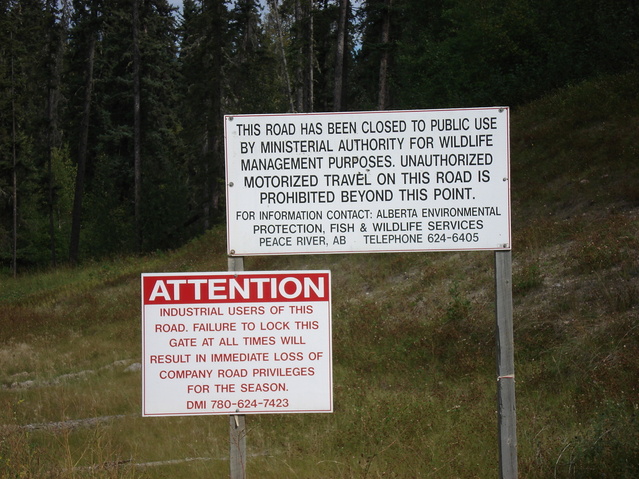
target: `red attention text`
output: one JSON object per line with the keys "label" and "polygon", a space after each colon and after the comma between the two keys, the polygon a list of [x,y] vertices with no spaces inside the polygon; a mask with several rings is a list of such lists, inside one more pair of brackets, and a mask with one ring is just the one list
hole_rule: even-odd
{"label": "red attention text", "polygon": [[143,275],[142,280],[144,304],[182,304],[228,302],[272,302],[299,301],[328,301],[330,293],[329,273],[281,273],[275,274],[243,273],[234,273],[215,275]]}

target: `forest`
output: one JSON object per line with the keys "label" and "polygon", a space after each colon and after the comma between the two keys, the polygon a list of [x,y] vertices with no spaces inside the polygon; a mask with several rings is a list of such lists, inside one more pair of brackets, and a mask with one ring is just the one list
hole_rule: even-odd
{"label": "forest", "polygon": [[225,220],[223,118],[224,114],[415,109],[502,106],[518,107],[562,87],[607,74],[636,70],[639,66],[639,6],[635,0],[253,0],[185,0],[180,11],[164,0],[0,0],[0,261],[5,274],[127,254],[147,253],[176,248]]}

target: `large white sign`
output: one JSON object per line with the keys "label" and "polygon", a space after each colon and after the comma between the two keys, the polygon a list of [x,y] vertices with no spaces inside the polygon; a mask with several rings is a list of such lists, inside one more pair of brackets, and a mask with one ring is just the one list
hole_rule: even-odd
{"label": "large white sign", "polygon": [[504,250],[511,249],[509,147],[509,109],[496,108],[472,109],[225,116],[228,254],[238,256],[280,254],[471,250]]}
{"label": "large white sign", "polygon": [[162,416],[216,414],[291,413],[333,412],[332,382],[330,272],[326,271],[287,272],[173,273],[142,274],[142,294],[143,416]]}

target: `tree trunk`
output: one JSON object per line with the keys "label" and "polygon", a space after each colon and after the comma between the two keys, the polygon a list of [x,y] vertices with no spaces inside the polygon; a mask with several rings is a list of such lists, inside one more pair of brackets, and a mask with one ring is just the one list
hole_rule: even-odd
{"label": "tree trunk", "polygon": [[17,275],[17,242],[18,212],[17,199],[18,195],[17,170],[17,144],[16,117],[15,94],[15,80],[14,63],[13,40],[13,31],[10,36],[11,44],[11,98],[12,120],[12,204],[13,209],[12,213],[13,219],[12,244],[12,270],[14,279]]}
{"label": "tree trunk", "polygon": [[340,5],[337,34],[336,55],[334,81],[333,111],[341,111],[343,107],[344,63],[345,61],[345,47],[347,16],[348,14],[349,0],[340,0]]}
{"label": "tree trunk", "polygon": [[308,4],[307,6],[308,10],[307,14],[308,22],[307,57],[308,58],[307,71],[307,100],[306,111],[310,112],[314,112],[314,76],[315,56],[314,33],[314,23],[313,0],[308,0]]}
{"label": "tree trunk", "polygon": [[210,88],[208,100],[209,104],[207,132],[207,143],[208,153],[205,157],[206,164],[207,212],[205,221],[207,229],[219,219],[220,206],[224,191],[223,119],[222,100],[223,93],[224,39],[224,17],[225,5],[223,0],[216,0],[211,3],[212,10],[210,15],[211,27],[211,39],[212,43],[210,47],[211,75],[208,81]]}
{"label": "tree trunk", "polygon": [[57,92],[51,81],[54,75],[50,77],[48,88],[47,113],[48,124],[47,131],[46,145],[47,151],[47,159],[48,203],[49,229],[51,264],[55,267],[57,263],[55,226],[54,213],[55,210],[54,205],[54,182],[52,165],[53,161],[54,140],[56,127],[55,122],[54,105],[56,101]]}
{"label": "tree trunk", "polygon": [[56,1],[50,0],[47,3],[47,10],[52,24],[50,29],[49,44],[50,52],[48,60],[49,64],[49,76],[47,86],[48,91],[47,100],[47,117],[48,121],[47,130],[47,166],[48,188],[48,209],[51,265],[55,267],[57,263],[56,230],[55,225],[55,179],[53,173],[53,153],[58,143],[59,132],[58,127],[58,107],[60,83],[60,78],[66,34],[66,20],[68,13],[68,6],[65,1],[62,6],[62,15],[59,21],[59,29],[56,35],[55,22],[55,7]]}
{"label": "tree trunk", "polygon": [[278,2],[277,0],[269,0],[269,6],[271,11],[274,16],[275,20],[278,38],[278,44],[282,61],[282,68],[285,79],[289,104],[290,112],[296,112],[291,85],[290,75],[288,69],[288,65],[284,45],[281,21]]}
{"label": "tree trunk", "polygon": [[296,0],[295,7],[295,23],[297,27],[298,54],[297,69],[297,111],[302,112],[312,112],[314,108],[313,76],[314,68],[314,55],[313,18],[313,7],[312,0]]}
{"label": "tree trunk", "polygon": [[389,79],[390,47],[389,43],[390,37],[390,22],[392,2],[394,0],[386,0],[383,19],[382,20],[382,36],[381,40],[382,44],[382,54],[380,59],[379,78],[378,103],[378,110],[385,110],[388,108],[389,100],[389,87],[388,83]]}
{"label": "tree trunk", "polygon": [[91,106],[93,83],[93,74],[95,57],[96,39],[96,33],[92,32],[89,44],[87,58],[87,67],[85,75],[85,85],[83,109],[81,125],[80,138],[77,155],[77,168],[72,219],[70,245],[69,258],[72,265],[77,264],[79,257],[80,234],[81,226],[82,206],[87,158],[89,125]]}
{"label": "tree trunk", "polygon": [[143,239],[142,235],[141,216],[142,191],[141,184],[141,129],[140,68],[139,23],[139,0],[132,0],[133,4],[133,19],[132,23],[133,49],[133,85],[134,107],[133,147],[134,151],[134,213],[136,245],[138,252],[141,252]]}
{"label": "tree trunk", "polygon": [[303,63],[304,52],[301,38],[302,34],[301,31],[302,29],[301,24],[302,20],[301,7],[301,0],[296,0],[295,5],[295,23],[298,27],[297,38],[298,43],[297,48],[297,52],[298,58],[296,62],[296,112],[305,112],[304,108],[303,73],[304,72]]}

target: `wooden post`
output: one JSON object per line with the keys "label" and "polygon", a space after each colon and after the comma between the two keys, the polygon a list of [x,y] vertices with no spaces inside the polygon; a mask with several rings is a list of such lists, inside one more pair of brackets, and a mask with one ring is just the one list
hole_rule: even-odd
{"label": "wooden post", "polygon": [[[245,415],[229,415],[230,437],[229,461],[230,465],[230,479],[246,479],[246,438]],[[232,257],[228,256],[228,271],[244,271],[244,264],[243,257]]]}
{"label": "wooden post", "polygon": [[230,453],[229,457],[230,463],[230,479],[246,479],[246,438],[245,415],[229,415],[230,423]]}
{"label": "wooden post", "polygon": [[495,251],[496,330],[497,352],[498,416],[499,441],[500,473],[500,479],[514,479],[518,478],[515,393],[514,356],[512,286],[512,251]]}

